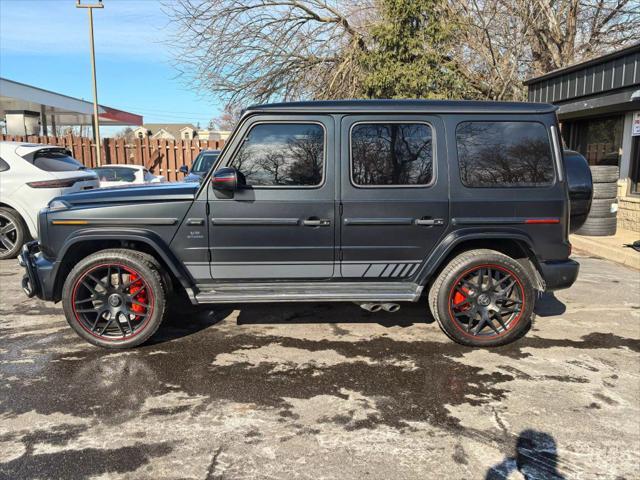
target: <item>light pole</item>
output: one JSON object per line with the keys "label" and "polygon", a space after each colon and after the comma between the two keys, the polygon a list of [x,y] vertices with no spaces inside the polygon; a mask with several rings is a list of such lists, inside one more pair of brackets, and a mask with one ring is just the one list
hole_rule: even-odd
{"label": "light pole", "polygon": [[90,47],[92,72],[93,92],[93,122],[94,138],[96,153],[96,162],[98,167],[101,166],[101,151],[99,126],[98,109],[97,84],[96,76],[95,55],[94,41],[93,24],[93,8],[104,8],[102,0],[98,0],[98,4],[81,4],[81,0],[77,0],[76,7],[88,9],[89,17],[89,25]]}

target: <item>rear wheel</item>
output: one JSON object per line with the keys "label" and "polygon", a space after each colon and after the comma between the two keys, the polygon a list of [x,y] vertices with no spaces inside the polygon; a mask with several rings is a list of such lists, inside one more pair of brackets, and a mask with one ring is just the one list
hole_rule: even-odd
{"label": "rear wheel", "polygon": [[442,271],[432,286],[429,295],[429,302],[433,315],[442,329],[450,338],[459,343],[471,346],[497,346],[509,343],[519,338],[527,332],[532,322],[535,291],[530,275],[519,262],[499,252],[485,249],[465,252],[452,260]]}
{"label": "rear wheel", "polygon": [[67,320],[72,328],[83,338],[93,344],[107,348],[128,348],[142,344],[152,336],[161,324],[166,306],[166,286],[157,261],[149,255],[125,249],[110,249],[98,252],[83,259],[71,270],[63,287],[63,306]]}
{"label": "rear wheel", "polygon": [[0,207],[0,259],[4,259],[15,258],[19,253],[21,248],[28,236],[27,228],[19,214],[15,210],[4,207]]}

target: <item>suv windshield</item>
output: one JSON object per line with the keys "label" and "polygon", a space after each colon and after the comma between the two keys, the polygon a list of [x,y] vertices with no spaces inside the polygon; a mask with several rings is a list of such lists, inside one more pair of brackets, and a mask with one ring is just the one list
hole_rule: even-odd
{"label": "suv windshield", "polygon": [[86,167],[72,157],[69,151],[64,149],[43,149],[35,152],[33,159],[33,164],[42,170],[51,172],[64,171],[73,171],[86,169]]}
{"label": "suv windshield", "polygon": [[191,173],[202,175],[208,172],[219,156],[219,152],[201,152],[198,156],[194,162],[191,171]]}

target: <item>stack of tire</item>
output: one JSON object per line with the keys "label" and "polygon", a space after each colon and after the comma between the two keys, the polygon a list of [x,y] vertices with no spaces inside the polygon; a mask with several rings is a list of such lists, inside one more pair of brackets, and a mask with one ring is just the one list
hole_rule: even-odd
{"label": "stack of tire", "polygon": [[593,184],[593,197],[590,211],[584,224],[575,233],[579,235],[592,236],[606,236],[615,235],[616,231],[617,197],[617,181],[619,177],[619,168],[616,166],[590,166]]}

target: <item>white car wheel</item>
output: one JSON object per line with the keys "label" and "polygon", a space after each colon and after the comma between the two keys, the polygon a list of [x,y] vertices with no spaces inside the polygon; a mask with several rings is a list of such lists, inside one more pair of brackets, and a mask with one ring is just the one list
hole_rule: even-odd
{"label": "white car wheel", "polygon": [[0,259],[7,259],[16,257],[25,241],[26,233],[26,228],[20,216],[13,210],[4,207],[0,207]]}

